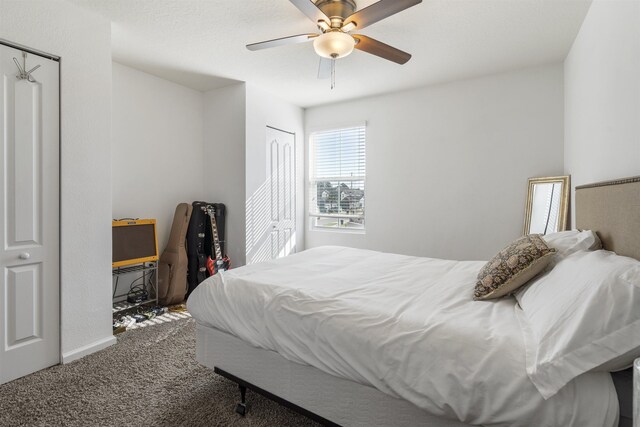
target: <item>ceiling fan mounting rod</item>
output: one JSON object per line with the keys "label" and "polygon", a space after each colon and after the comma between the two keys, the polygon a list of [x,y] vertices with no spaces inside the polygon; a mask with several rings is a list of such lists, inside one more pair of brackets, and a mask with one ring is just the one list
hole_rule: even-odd
{"label": "ceiling fan mounting rod", "polygon": [[331,21],[331,26],[335,28],[334,19],[336,23],[340,20],[339,25],[341,26],[343,21],[350,16],[356,11],[356,4],[354,0],[316,0],[315,3],[316,7],[320,9]]}

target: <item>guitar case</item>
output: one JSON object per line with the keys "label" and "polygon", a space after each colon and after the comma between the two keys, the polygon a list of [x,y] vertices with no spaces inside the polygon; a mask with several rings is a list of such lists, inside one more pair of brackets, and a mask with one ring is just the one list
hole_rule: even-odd
{"label": "guitar case", "polygon": [[203,281],[209,276],[206,266],[208,256],[215,257],[212,251],[212,247],[213,241],[210,220],[205,209],[209,205],[213,206],[215,212],[219,238],[221,245],[222,253],[225,254],[225,223],[226,209],[224,204],[220,203],[211,203],[200,201],[195,201],[192,205],[193,209],[187,233],[188,273],[188,289],[187,296]]}
{"label": "guitar case", "polygon": [[186,238],[187,230],[192,212],[192,207],[186,203],[180,203],[176,208],[170,234],[169,241],[158,262],[158,300],[161,305],[169,305],[181,303],[185,298],[188,289],[187,280],[187,273],[188,259],[186,249]]}

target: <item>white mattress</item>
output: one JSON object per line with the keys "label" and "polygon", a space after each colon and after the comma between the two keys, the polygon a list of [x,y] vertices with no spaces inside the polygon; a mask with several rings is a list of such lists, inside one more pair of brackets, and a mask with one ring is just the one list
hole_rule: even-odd
{"label": "white mattress", "polygon": [[460,262],[413,257],[339,247],[320,247],[278,260],[243,267],[213,276],[201,284],[190,296],[187,307],[198,322],[233,334],[254,346],[275,351],[291,361],[310,365],[330,374],[373,386],[386,393],[405,399],[435,415],[448,417],[472,424],[538,426],[612,426],[617,423],[618,403],[609,373],[590,373],[577,378],[548,400],[544,400],[526,375],[523,337],[514,312],[515,300],[510,298],[486,302],[472,300],[473,286],[482,262]]}

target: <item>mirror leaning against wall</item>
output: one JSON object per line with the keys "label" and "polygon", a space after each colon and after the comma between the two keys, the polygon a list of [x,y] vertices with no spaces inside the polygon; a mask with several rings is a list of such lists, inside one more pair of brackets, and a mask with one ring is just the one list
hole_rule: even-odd
{"label": "mirror leaning against wall", "polygon": [[568,217],[570,186],[570,176],[556,176],[554,177],[543,177],[529,178],[528,183],[528,191],[525,214],[523,234],[547,234],[566,230],[568,223]]}

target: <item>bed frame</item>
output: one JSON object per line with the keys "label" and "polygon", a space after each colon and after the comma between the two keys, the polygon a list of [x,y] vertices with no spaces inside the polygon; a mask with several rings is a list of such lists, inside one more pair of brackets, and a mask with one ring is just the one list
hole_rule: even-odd
{"label": "bed frame", "polygon": [[[196,360],[239,385],[241,400],[235,410],[243,416],[247,409],[245,397],[246,390],[250,389],[269,398],[326,426],[354,425],[407,427],[418,425],[427,425],[431,427],[458,427],[470,425],[430,414],[405,400],[392,397],[374,388],[330,375],[316,368],[291,362],[275,352],[254,347],[234,336],[213,328],[197,325]],[[630,178],[587,185],[576,187],[576,228],[597,230],[605,248],[640,260],[640,177]],[[631,370],[612,374],[620,402],[620,427],[632,426],[632,379]]]}
{"label": "bed frame", "polygon": [[[314,367],[289,361],[273,351],[257,348],[228,333],[198,324],[196,335],[196,359],[219,374],[237,383],[240,387],[241,397],[247,388],[267,397],[326,426],[356,425],[361,426],[383,426],[412,427],[418,425],[426,425],[436,427],[460,427],[469,425],[454,420],[446,419],[432,415],[405,400],[392,397],[374,388],[328,374]],[[244,397],[236,410],[242,414],[246,411]]]}
{"label": "bed frame", "polygon": [[[602,241],[603,248],[624,256],[631,257],[640,260],[640,176],[601,182],[576,187],[575,198],[576,220],[576,228],[595,230]],[[632,420],[633,406],[633,394],[632,390],[633,380],[632,369],[612,374],[620,405],[620,427],[630,427],[634,424]]]}

